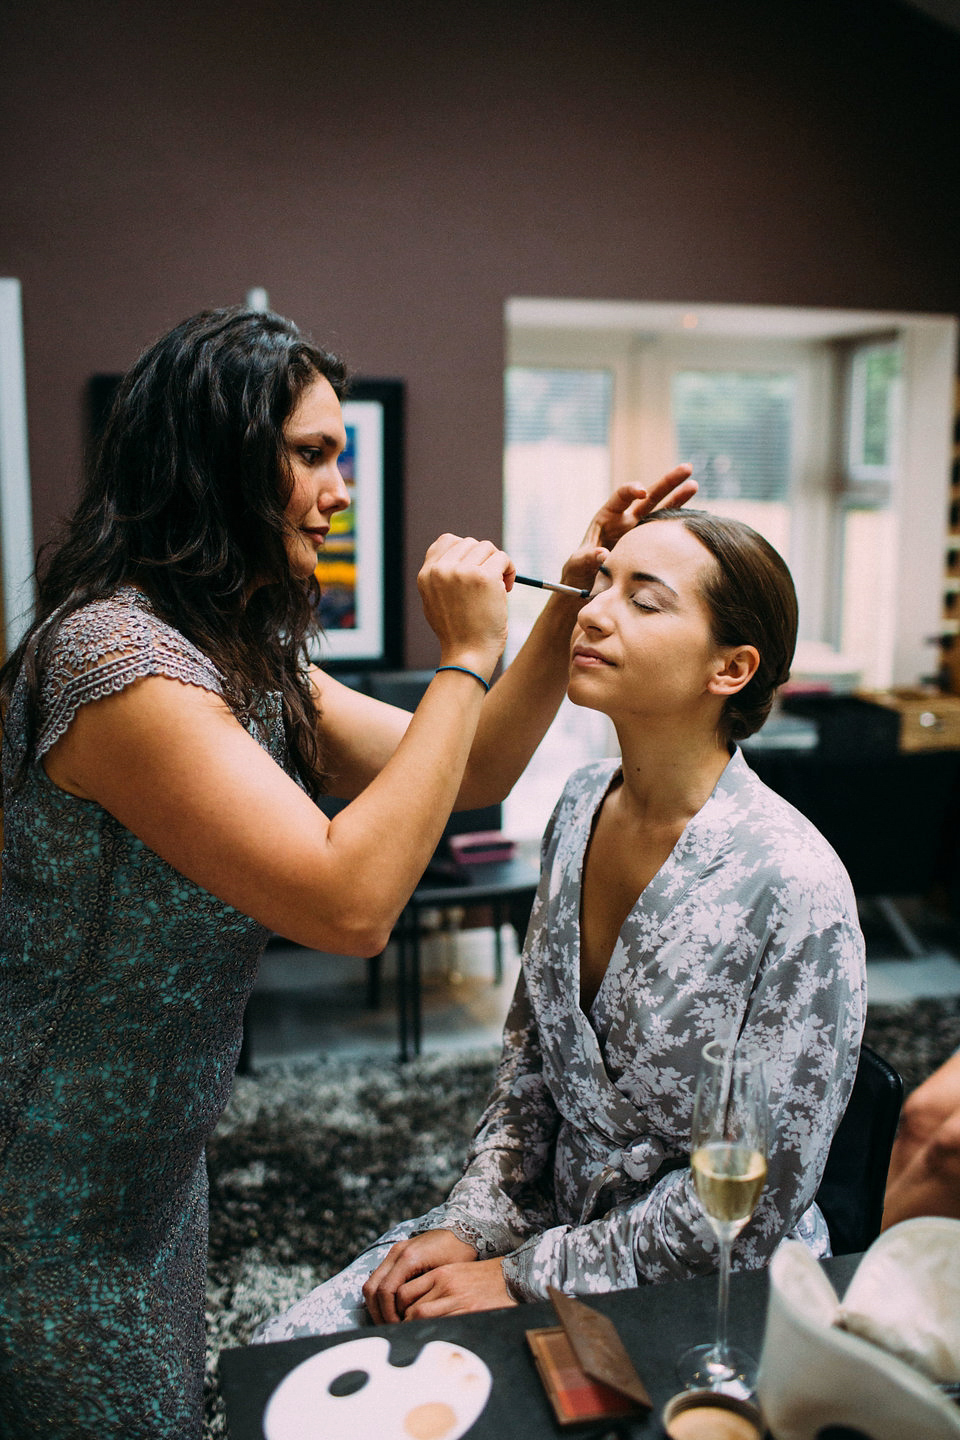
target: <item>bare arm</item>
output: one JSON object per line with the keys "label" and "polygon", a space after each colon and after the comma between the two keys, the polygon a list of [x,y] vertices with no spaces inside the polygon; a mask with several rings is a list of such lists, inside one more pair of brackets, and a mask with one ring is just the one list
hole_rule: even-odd
{"label": "bare arm", "polygon": [[[438,675],[387,764],[354,802],[330,822],[242,727],[221,699],[207,691],[158,675],[137,681],[119,693],[82,705],[65,733],[43,761],[51,781],[80,798],[96,801],[185,876],[268,927],[313,947],[361,955],[378,953],[431,856],[458,792],[484,697],[483,688],[469,675],[451,671]],[[445,536],[431,548],[420,581],[425,610],[440,639],[442,660],[490,676],[506,634],[506,588],[513,573],[506,556],[491,544]]]}

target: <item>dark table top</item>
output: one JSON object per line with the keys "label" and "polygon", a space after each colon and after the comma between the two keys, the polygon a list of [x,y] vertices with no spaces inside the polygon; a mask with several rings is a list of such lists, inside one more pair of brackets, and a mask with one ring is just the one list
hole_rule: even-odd
{"label": "dark table top", "polygon": [[425,908],[454,903],[454,900],[481,902],[509,897],[519,890],[536,891],[539,881],[539,865],[522,854],[505,860],[461,865],[442,878],[431,876],[430,872],[418,883],[413,898],[418,907]]}
{"label": "dark table top", "polygon": [[[470,1440],[502,1440],[522,1433],[524,1440],[553,1440],[564,1433],[555,1422],[525,1339],[525,1331],[558,1323],[552,1305],[546,1302],[500,1310],[347,1332],[337,1335],[225,1350],[220,1354],[220,1377],[231,1440],[263,1440],[262,1415],[272,1392],[292,1369],[317,1352],[364,1335],[386,1335],[392,1343],[391,1360],[396,1363],[411,1362],[428,1341],[442,1340],[466,1347],[484,1359],[495,1380],[485,1409],[468,1433]],[[675,1360],[685,1348],[714,1338],[717,1277],[710,1277],[580,1298],[614,1321],[626,1349],[650,1393],[654,1408],[647,1417],[617,1421],[618,1433],[626,1440],[664,1436],[660,1415],[667,1400],[681,1388],[675,1374]],[[731,1277],[729,1340],[759,1357],[765,1321],[768,1286],[766,1270]],[[853,1254],[822,1262],[834,1287],[841,1296],[862,1257]],[[584,1435],[606,1436],[612,1427],[609,1421],[578,1432]]]}

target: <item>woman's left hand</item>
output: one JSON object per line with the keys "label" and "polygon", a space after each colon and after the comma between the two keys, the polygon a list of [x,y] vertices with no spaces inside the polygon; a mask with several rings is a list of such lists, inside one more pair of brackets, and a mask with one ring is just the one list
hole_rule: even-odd
{"label": "woman's left hand", "polygon": [[503,1275],[501,1258],[494,1258],[489,1260],[441,1265],[407,1282],[397,1293],[398,1306],[405,1320],[422,1319],[512,1306],[518,1303],[509,1295]]}
{"label": "woman's left hand", "polygon": [[680,464],[648,488],[632,485],[621,485],[596,513],[588,526],[582,544],[565,563],[562,573],[563,583],[586,589],[592,587],[598,566],[602,561],[604,552],[608,551],[646,515],[658,508],[679,508],[697,493],[698,485],[692,478],[692,465]]}

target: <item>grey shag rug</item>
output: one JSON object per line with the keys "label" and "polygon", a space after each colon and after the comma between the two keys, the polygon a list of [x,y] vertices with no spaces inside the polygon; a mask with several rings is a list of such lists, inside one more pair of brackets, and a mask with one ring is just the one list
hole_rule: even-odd
{"label": "grey shag rug", "polygon": [[[336,1272],[396,1220],[422,1213],[443,1198],[458,1176],[468,1141],[492,1080],[498,1052],[490,1050],[420,1059],[407,1065],[378,1060],[268,1066],[251,1077],[240,1077],[208,1152],[211,1191],[206,1438],[216,1440],[228,1434],[216,1379],[219,1350],[248,1343],[254,1327]],[[865,1039],[902,1073],[908,1091],[960,1046],[960,998],[871,1009]]]}
{"label": "grey shag rug", "polygon": [[237,1077],[229,1105],[208,1147],[211,1210],[207,1310],[208,1341],[205,1436],[221,1437],[227,1434],[217,1383],[216,1360],[221,1349],[248,1343],[255,1326],[334,1274],[398,1219],[420,1214],[443,1199],[460,1174],[466,1147],[494,1076],[497,1048],[416,1060],[406,1065],[380,1059],[265,1066],[254,1076]]}

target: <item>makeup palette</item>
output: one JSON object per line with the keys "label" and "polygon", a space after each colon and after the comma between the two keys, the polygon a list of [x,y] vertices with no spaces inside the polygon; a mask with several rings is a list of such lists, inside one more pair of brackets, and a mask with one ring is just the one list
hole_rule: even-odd
{"label": "makeup palette", "polygon": [[383,1336],[369,1336],[331,1347],[307,1359],[288,1374],[273,1393],[264,1412],[263,1427],[266,1440],[457,1440],[472,1426],[485,1407],[492,1385],[491,1371],[479,1357],[463,1347],[437,1340],[426,1344],[412,1363],[399,1366],[390,1363],[390,1341]]}

